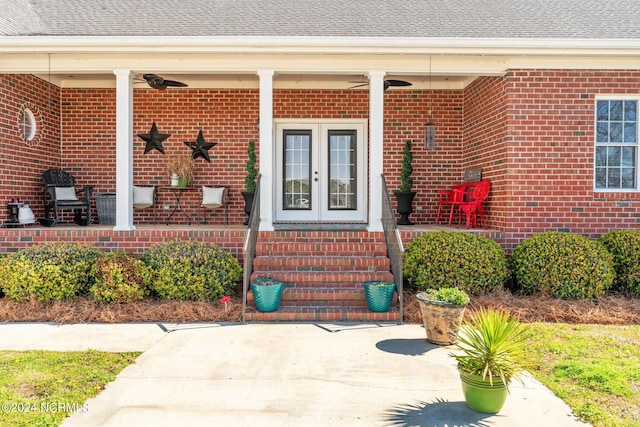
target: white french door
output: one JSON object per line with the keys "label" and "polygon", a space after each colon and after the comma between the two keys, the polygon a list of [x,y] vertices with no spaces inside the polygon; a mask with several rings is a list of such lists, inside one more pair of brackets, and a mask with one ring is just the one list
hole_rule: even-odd
{"label": "white french door", "polygon": [[276,122],[275,189],[276,200],[275,213],[275,222],[337,222],[360,223],[366,222],[366,191],[367,187],[366,172],[366,121],[358,122],[330,122],[324,123]]}

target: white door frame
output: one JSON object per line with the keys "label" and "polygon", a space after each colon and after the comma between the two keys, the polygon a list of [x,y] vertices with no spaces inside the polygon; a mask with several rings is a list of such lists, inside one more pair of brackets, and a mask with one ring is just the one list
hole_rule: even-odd
{"label": "white door frame", "polygon": [[[273,165],[274,223],[282,222],[309,223],[366,223],[368,210],[368,193],[367,140],[367,119],[328,119],[324,120],[300,119],[275,119],[274,124],[274,140]],[[283,150],[283,130],[312,130],[312,163],[311,167],[312,201],[313,209],[309,211],[283,210]],[[357,176],[356,210],[330,210],[326,208],[326,202],[328,191],[328,150],[325,150],[330,130],[356,130],[357,146],[356,154]]]}

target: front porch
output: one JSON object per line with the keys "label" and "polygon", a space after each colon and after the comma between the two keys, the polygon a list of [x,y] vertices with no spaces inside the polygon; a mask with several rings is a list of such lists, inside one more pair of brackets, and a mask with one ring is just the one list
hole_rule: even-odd
{"label": "front porch", "polygon": [[[59,224],[52,227],[47,227],[36,225],[19,226],[12,228],[0,227],[0,253],[5,254],[17,251],[35,244],[56,241],[69,241],[86,243],[107,251],[125,251],[139,254],[153,244],[178,239],[192,239],[214,244],[230,251],[241,263],[243,242],[247,227],[237,224],[228,225],[218,224],[195,225],[178,224],[174,225],[158,224],[139,224],[134,231],[115,231],[113,225],[92,224],[84,227],[73,224]],[[424,224],[418,224],[411,226],[398,226],[402,240],[405,245],[424,233],[442,230],[469,232],[487,237],[501,244],[505,237],[505,233],[497,230],[474,229],[470,230],[442,225]],[[329,233],[336,230],[316,229],[306,226],[301,231],[315,231]],[[269,232],[260,232],[261,239],[265,239]],[[285,231],[295,231],[295,227],[290,227]],[[339,230],[343,232],[349,232],[349,230]]]}

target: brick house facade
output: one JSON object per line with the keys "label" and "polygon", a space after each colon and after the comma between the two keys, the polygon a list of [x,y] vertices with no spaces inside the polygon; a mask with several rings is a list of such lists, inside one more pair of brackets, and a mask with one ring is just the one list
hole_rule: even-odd
{"label": "brick house facade", "polygon": [[[483,177],[492,181],[492,190],[487,204],[486,225],[499,233],[498,239],[507,249],[531,234],[548,230],[566,230],[594,237],[611,229],[638,227],[640,198],[637,192],[594,191],[595,96],[636,95],[640,74],[636,71],[562,70],[521,70],[510,70],[501,77],[481,77],[462,90],[397,90],[384,93],[384,171],[390,191],[398,186],[404,140],[414,139],[414,189],[418,194],[412,219],[418,224],[434,223],[438,190],[458,184],[465,169],[482,167]],[[3,182],[0,197],[7,201],[16,196],[30,201],[36,216],[42,215],[40,177],[45,168],[60,166],[73,172],[80,184],[95,184],[95,192],[115,192],[115,90],[60,88],[32,75],[0,75],[0,98],[3,104],[2,127]],[[164,143],[166,156],[156,151],[143,154],[144,140],[134,138],[134,184],[167,185],[166,157],[190,152],[184,141],[191,141],[201,128],[207,140],[218,144],[211,150],[212,164],[199,159],[194,185],[222,184],[230,187],[230,220],[235,225],[244,221],[242,192],[247,141],[260,141],[256,123],[259,107],[259,94],[257,90],[187,89],[174,91],[134,90],[134,134],[146,133],[154,121],[161,132],[172,134]],[[274,118],[325,119],[368,119],[368,90],[275,90],[273,94]],[[35,107],[45,130],[37,144],[21,144],[15,121],[19,106],[26,102]],[[422,146],[423,112],[431,106],[437,127],[437,149],[431,152]],[[200,215],[198,191],[186,196],[185,204],[195,218]],[[136,223],[150,223],[150,211],[134,212]],[[171,203],[172,194],[160,192],[159,206]]]}
{"label": "brick house facade", "polygon": [[[559,229],[594,236],[616,228],[638,227],[640,195],[639,140],[637,113],[640,60],[640,10],[595,1],[561,2],[542,8],[532,0],[491,3],[491,7],[462,0],[430,4],[415,0],[394,4],[380,0],[365,2],[307,2],[243,1],[212,3],[184,0],[177,14],[154,16],[152,26],[141,5],[116,1],[118,7],[105,8],[94,2],[10,3],[11,21],[0,19],[0,142],[1,165],[0,200],[28,200],[37,217],[43,215],[40,180],[43,170],[59,166],[72,172],[80,185],[94,184],[96,193],[116,193],[118,208],[115,233],[152,223],[152,212],[131,210],[133,184],[158,186],[160,213],[175,204],[174,194],[160,187],[167,185],[166,158],[191,152],[184,142],[194,141],[200,129],[207,141],[218,143],[210,150],[211,164],[198,158],[193,190],[183,194],[183,206],[196,221],[201,218],[199,185],[224,185],[230,188],[229,224],[241,227],[244,217],[242,195],[248,141],[256,141],[262,177],[261,231],[270,231],[290,218],[281,211],[283,191],[282,131],[314,125],[316,130],[357,128],[357,143],[351,150],[365,155],[350,164],[359,210],[354,221],[347,212],[333,217],[295,218],[299,222],[354,223],[372,233],[381,232],[381,174],[385,175],[390,193],[398,187],[404,141],[414,140],[414,222],[419,226],[434,223],[438,191],[461,182],[465,170],[479,168],[492,185],[484,216],[488,234],[508,250],[532,233]],[[149,132],[152,124],[171,136],[164,142],[166,156],[154,150],[144,155],[144,142],[135,135]],[[153,90],[142,78],[148,72],[189,83],[187,87]],[[18,118],[25,107],[33,113],[38,130],[34,140],[21,136]],[[424,123],[431,118],[437,125],[436,150],[428,150],[423,143]],[[314,179],[331,169],[318,150],[320,167],[309,171]],[[386,79],[404,80],[412,86],[385,88]],[[153,4],[158,11],[174,6],[159,0]],[[420,233],[409,228],[402,231],[408,239]],[[222,212],[214,212],[212,222],[222,223]],[[330,199],[327,187],[314,192]]]}

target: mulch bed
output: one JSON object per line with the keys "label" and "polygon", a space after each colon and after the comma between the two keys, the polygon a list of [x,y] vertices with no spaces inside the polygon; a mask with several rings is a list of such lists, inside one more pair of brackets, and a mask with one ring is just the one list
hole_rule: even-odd
{"label": "mulch bed", "polygon": [[[488,295],[472,298],[467,311],[480,308],[505,309],[522,322],[527,323],[537,322],[624,325],[640,324],[640,298],[627,298],[617,295],[608,295],[597,301],[581,300],[562,300],[540,296],[517,296],[506,290],[498,290]],[[405,291],[405,322],[410,323],[422,323],[418,303],[413,294]]]}
{"label": "mulch bed", "polygon": [[[93,301],[88,298],[81,298],[74,302],[59,302],[45,303],[31,302],[15,303],[4,298],[0,299],[0,322],[40,322],[73,323],[95,322],[108,323],[137,322],[237,322],[241,322],[242,303],[240,298],[235,296],[225,305],[219,303],[170,301],[149,299],[129,304],[104,304]],[[568,301],[536,296],[518,296],[501,289],[489,295],[472,298],[469,309],[485,308],[506,309],[523,322],[549,322],[622,325],[640,324],[640,299],[631,299],[616,295],[607,296],[597,301]],[[419,306],[413,292],[406,291],[404,295],[405,323],[422,323]]]}

